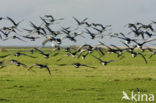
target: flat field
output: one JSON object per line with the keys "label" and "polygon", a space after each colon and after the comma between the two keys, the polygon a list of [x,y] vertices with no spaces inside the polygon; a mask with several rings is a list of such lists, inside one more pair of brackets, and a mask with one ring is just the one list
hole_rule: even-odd
{"label": "flat field", "polygon": [[[52,56],[48,59],[45,58],[40,54],[36,52],[33,55],[38,58],[32,58],[25,56],[16,57],[12,55],[7,58],[5,63],[6,67],[0,69],[0,103],[136,103],[134,102],[125,100],[121,101],[122,96],[123,96],[122,92],[125,91],[130,95],[133,90],[137,95],[139,91],[142,94],[146,93],[147,94],[154,94],[156,97],[156,56],[154,56],[150,59],[148,59],[150,53],[145,52],[148,63],[149,64],[145,64],[144,60],[139,56],[132,58],[130,54],[126,53],[124,54],[125,58],[119,61],[113,62],[105,66],[101,65],[98,60],[97,60],[90,55],[85,59],[69,57],[65,57],[60,61],[56,60],[60,58],[66,53],[64,52],[59,52],[59,55],[55,56],[51,55]],[[14,66],[16,65],[10,63],[6,61],[11,59],[15,59],[25,64],[29,67],[35,63],[48,64],[52,74],[51,77],[46,69],[40,69],[36,67],[29,71],[28,72],[28,68]],[[73,65],[59,66],[59,64],[70,64],[74,62],[79,62],[91,66],[95,66],[95,69],[86,67],[75,68]],[[8,49],[8,52],[0,52],[0,55],[4,55],[22,50],[22,51],[26,51],[29,49]],[[114,54],[107,54],[101,59],[108,60],[117,59],[117,56]],[[50,50],[46,49],[43,51],[47,52]],[[92,54],[98,56],[97,52]],[[26,52],[26,54],[32,55],[31,53]],[[146,103],[145,101],[140,103]]]}

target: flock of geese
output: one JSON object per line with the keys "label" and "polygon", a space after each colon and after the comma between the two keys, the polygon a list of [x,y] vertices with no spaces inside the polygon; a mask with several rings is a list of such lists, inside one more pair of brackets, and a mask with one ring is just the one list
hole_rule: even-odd
{"label": "flock of geese", "polygon": [[[123,54],[126,52],[132,55],[134,58],[139,55],[142,57],[146,64],[148,63],[145,56],[142,52],[149,51],[150,55],[149,58],[152,58],[156,53],[156,49],[151,47],[145,46],[145,44],[156,41],[154,37],[156,35],[154,26],[156,26],[156,22],[152,21],[148,24],[144,24],[139,22],[135,23],[129,23],[125,26],[128,28],[129,32],[127,33],[121,33],[123,32],[117,33],[108,33],[111,28],[111,25],[105,25],[98,23],[88,22],[88,18],[83,18],[85,19],[80,20],[75,17],[72,18],[75,22],[76,26],[75,28],[71,27],[66,27],[60,26],[61,21],[65,20],[63,19],[65,18],[55,18],[51,15],[45,15],[42,17],[40,17],[41,23],[39,26],[31,21],[29,23],[30,29],[25,28],[21,28],[20,25],[24,20],[17,22],[11,18],[9,17],[0,17],[0,40],[3,41],[8,41],[12,39],[18,40],[24,42],[35,41],[40,40],[42,43],[42,47],[44,47],[48,42],[55,43],[55,46],[48,53],[39,48],[36,47],[30,50],[30,54],[24,53],[21,51],[4,55],[0,55],[1,60],[0,63],[0,68],[2,68],[6,67],[5,62],[9,63],[14,64],[17,66],[21,66],[26,67],[30,70],[35,66],[40,68],[40,69],[44,68],[48,70],[48,71],[51,76],[51,72],[48,66],[48,65],[36,63],[29,67],[25,64],[20,62],[20,61],[13,59],[5,61],[11,55],[13,55],[17,57],[22,56],[26,56],[31,58],[35,58],[37,57],[33,56],[34,52],[38,52],[39,54],[44,56],[47,59],[51,57],[52,56],[50,55],[56,51],[64,50],[63,51],[67,54],[57,59],[57,61],[61,61],[65,56],[70,56],[84,59],[89,55],[91,56],[100,62],[104,65],[106,65],[110,63],[118,61],[124,58]],[[67,47],[61,47],[63,39],[64,40],[69,40],[74,43],[77,42],[77,37],[82,38],[89,38],[92,40],[99,38],[99,44],[96,45],[84,44],[80,46],[72,47],[73,46]],[[119,40],[124,46],[123,47],[112,44],[109,46],[105,43],[102,41],[105,36],[109,36],[111,38],[109,39],[114,38]],[[103,60],[103,56],[107,54],[105,53],[112,53],[117,55],[118,59],[114,60]],[[82,64],[78,62],[70,64],[61,64],[58,66],[73,65],[77,68],[81,66],[92,68],[96,68],[95,67],[84,64]],[[92,54],[95,50],[99,55],[99,57]],[[53,55],[54,57],[60,53],[58,52]],[[56,27],[59,25],[58,29]]]}

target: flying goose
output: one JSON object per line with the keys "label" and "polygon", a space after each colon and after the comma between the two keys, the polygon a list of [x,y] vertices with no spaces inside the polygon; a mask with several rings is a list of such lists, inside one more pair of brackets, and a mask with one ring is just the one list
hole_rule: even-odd
{"label": "flying goose", "polygon": [[104,61],[101,59],[93,55],[92,56],[98,60],[105,66],[109,63],[117,61],[122,59],[123,57],[119,59],[115,60]]}
{"label": "flying goose", "polygon": [[21,41],[26,42],[26,41],[15,35],[12,36],[4,39],[2,40],[5,41],[9,39],[17,39]]}
{"label": "flying goose", "polygon": [[147,61],[145,57],[142,53],[132,51],[128,51],[130,54],[131,52],[131,54],[134,59],[137,55],[140,55],[144,60],[147,65]]}
{"label": "flying goose", "polygon": [[12,63],[10,64],[15,64],[16,66],[20,66],[27,67],[27,65],[20,62],[16,60],[13,59],[11,60],[6,61]]}
{"label": "flying goose", "polygon": [[52,51],[48,53],[44,53],[44,52],[37,48],[33,48],[41,54],[45,56],[44,57],[48,59],[50,56],[54,51],[53,49]]}
{"label": "flying goose", "polygon": [[80,22],[77,18],[73,17],[74,21],[75,20],[79,26],[83,24],[85,24],[85,21],[89,18],[85,18],[81,21]]}
{"label": "flying goose", "polygon": [[30,70],[35,66],[39,67],[40,69],[44,68],[47,69],[49,74],[51,75],[51,72],[48,66],[47,65],[39,64],[34,64],[30,67],[29,68],[28,70]]}
{"label": "flying goose", "polygon": [[9,17],[6,18],[11,21],[13,24],[15,29],[16,27],[17,29],[17,27],[23,20],[17,23],[11,18]]}

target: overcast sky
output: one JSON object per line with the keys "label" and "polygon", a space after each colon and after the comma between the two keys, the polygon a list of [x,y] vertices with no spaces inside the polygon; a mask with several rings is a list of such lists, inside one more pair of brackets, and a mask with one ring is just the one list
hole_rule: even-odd
{"label": "overcast sky", "polygon": [[[105,25],[110,24],[114,26],[112,26],[113,32],[119,32],[124,30],[123,26],[128,23],[134,23],[138,21],[144,23],[149,23],[150,21],[151,20],[156,21],[156,11],[155,13],[156,7],[156,0],[0,0],[0,16],[5,17],[5,16],[9,16],[13,18],[18,21],[23,19],[28,20],[37,21],[39,16],[42,16],[46,14],[51,14],[56,17],[61,17],[65,18],[66,24],[70,24],[73,19],[71,18],[74,16],[80,19],[87,17],[89,18],[89,21],[94,22],[101,23]],[[0,45],[7,45],[7,43],[5,42],[0,42],[1,43]],[[16,44],[18,45],[19,43],[14,42],[11,44]],[[28,45],[28,44],[29,43],[25,44]]]}

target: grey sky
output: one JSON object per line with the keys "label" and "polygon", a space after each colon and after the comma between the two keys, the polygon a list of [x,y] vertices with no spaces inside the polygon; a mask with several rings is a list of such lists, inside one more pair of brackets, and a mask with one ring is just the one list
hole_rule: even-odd
{"label": "grey sky", "polygon": [[[6,17],[4,16],[9,16],[13,18],[18,21],[24,19],[29,21],[30,20],[35,21],[39,20],[38,16],[42,16],[45,14],[51,14],[58,18],[61,17],[65,18],[66,24],[70,25],[72,21],[74,24],[72,17],[74,16],[81,19],[88,17],[90,22],[95,22],[105,24],[103,25],[110,24],[114,26],[112,26],[113,32],[117,32],[124,31],[125,28],[123,28],[124,25],[131,22],[132,23],[139,21],[139,22],[148,23],[152,20],[156,21],[156,12],[155,14],[156,6],[156,0],[0,0],[0,10],[1,16]],[[18,44],[15,42],[11,44]],[[4,42],[0,42],[2,46],[2,44]],[[5,46],[8,43],[4,43]]]}

